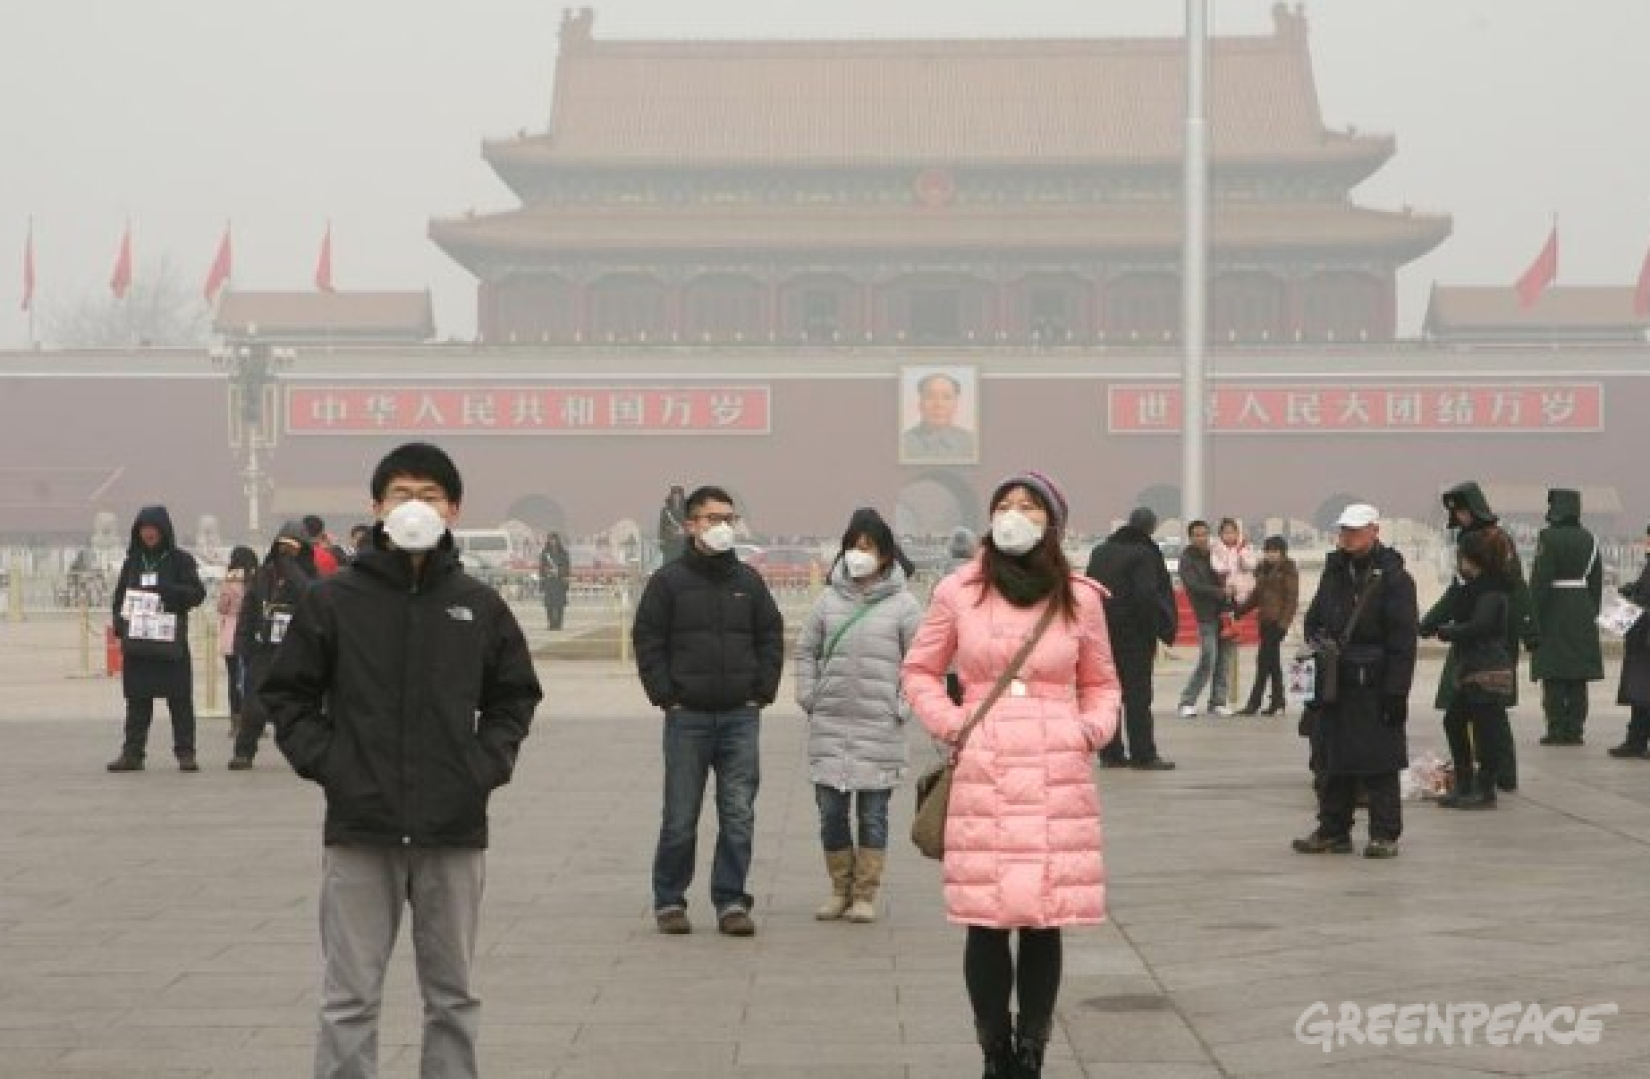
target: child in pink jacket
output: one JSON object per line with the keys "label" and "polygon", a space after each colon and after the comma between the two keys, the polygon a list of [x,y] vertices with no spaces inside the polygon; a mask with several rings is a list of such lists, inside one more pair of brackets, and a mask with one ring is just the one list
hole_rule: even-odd
{"label": "child in pink jacket", "polygon": [[[1062,926],[1100,923],[1105,918],[1100,807],[1092,771],[1095,754],[1116,733],[1121,693],[1112,658],[1099,584],[1073,572],[1059,544],[1068,514],[1066,500],[1048,476],[1029,470],[999,483],[991,498],[992,528],[975,560],[941,581],[901,670],[905,693],[917,716],[934,737],[951,746],[1051,603],[1057,612],[1010,685],[971,733],[956,763],[945,834],[944,885],[948,918],[968,927],[964,973],[988,1074],[1039,1075],[1059,988]],[[944,672],[954,663],[966,691],[962,707],[946,695]],[[1019,1029],[1010,1024],[1010,999],[1018,983]],[[1019,931],[1018,974],[1009,935]]]}

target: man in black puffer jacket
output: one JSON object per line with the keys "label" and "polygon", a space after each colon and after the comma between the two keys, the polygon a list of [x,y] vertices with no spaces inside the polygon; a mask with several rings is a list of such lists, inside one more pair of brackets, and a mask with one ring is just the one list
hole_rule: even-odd
{"label": "man in black puffer jacket", "polygon": [[1158,521],[1154,512],[1145,506],[1133,510],[1127,523],[1094,548],[1085,574],[1103,584],[1109,593],[1104,605],[1114,660],[1123,693],[1124,726],[1100,754],[1103,767],[1129,766],[1144,770],[1169,770],[1175,766],[1160,756],[1154,739],[1153,698],[1153,672],[1158,644],[1173,645],[1178,618],[1172,583],[1162,552],[1152,537]]}
{"label": "man in black puffer jacket", "polygon": [[686,893],[694,875],[698,818],[709,773],[716,771],[718,832],[710,891],[722,934],[750,937],[756,929],[750,915],[754,900],[745,888],[754,841],[754,805],[760,778],[759,709],[775,700],[783,666],[783,619],[763,579],[733,553],[734,526],[739,522],[731,496],[718,487],[699,487],[686,501],[687,549],[652,575],[638,604],[632,635],[640,679],[651,703],[665,710],[663,815],[653,868],[653,908],[659,930],[667,934],[689,933]]}
{"label": "man in black puffer jacket", "polygon": [[463,483],[449,456],[433,445],[413,443],[395,449],[379,464],[370,484],[378,524],[353,564],[303,592],[258,696],[275,724],[279,746],[297,773],[326,790],[325,850],[320,909],[326,977],[315,1073],[319,1076],[376,1074],[378,1017],[384,977],[405,903],[413,906],[417,967],[424,1005],[422,1074],[477,1077],[476,1041],[480,1010],[470,979],[482,891],[489,793],[508,782],[541,692],[522,630],[499,594],[462,572],[447,526],[458,517]]}

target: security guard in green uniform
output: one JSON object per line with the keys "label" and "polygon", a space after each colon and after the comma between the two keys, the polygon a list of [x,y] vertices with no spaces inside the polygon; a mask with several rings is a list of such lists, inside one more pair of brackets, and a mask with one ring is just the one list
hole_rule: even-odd
{"label": "security guard in green uniform", "polygon": [[[1508,625],[1508,649],[1516,671],[1519,643],[1532,652],[1540,645],[1540,635],[1526,578],[1512,541],[1499,526],[1499,518],[1493,513],[1479,484],[1474,481],[1466,481],[1444,491],[1440,499],[1448,515],[1447,527],[1456,533],[1457,550],[1462,537],[1475,530],[1491,530],[1500,535],[1508,557],[1508,573],[1513,579]],[[1422,619],[1420,630],[1423,637],[1435,636],[1438,627],[1450,619],[1456,592],[1463,583],[1457,577]],[[1517,790],[1516,753],[1510,723],[1503,720],[1506,728],[1499,732],[1499,742],[1505,749],[1505,767],[1497,776],[1496,786],[1503,791]],[[1456,675],[1452,659],[1446,659],[1435,695],[1435,708],[1446,712],[1454,697]],[[1508,703],[1508,710],[1517,704],[1516,678],[1512,698]]]}
{"label": "security guard in green uniform", "polygon": [[1603,662],[1596,618],[1600,609],[1603,578],[1597,538],[1580,524],[1581,496],[1577,490],[1553,489],[1548,491],[1547,527],[1540,532],[1529,584],[1542,644],[1532,657],[1531,678],[1541,682],[1546,734],[1541,740],[1542,745],[1581,745],[1588,706],[1587,682],[1603,679]]}

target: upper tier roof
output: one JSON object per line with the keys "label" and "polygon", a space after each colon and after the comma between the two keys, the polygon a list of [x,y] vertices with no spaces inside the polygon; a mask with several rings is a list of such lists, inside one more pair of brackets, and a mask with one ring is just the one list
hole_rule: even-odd
{"label": "upper tier roof", "polygon": [[[1184,42],[1178,38],[1124,39],[861,41],[595,41],[593,17],[587,9],[564,20],[549,131],[485,144],[485,157],[513,187],[525,175],[560,166],[778,167],[922,164],[1158,166],[1180,160],[1184,135]],[[1210,147],[1217,164],[1335,165],[1357,182],[1392,154],[1392,138],[1325,130],[1315,89],[1305,18],[1278,6],[1272,36],[1213,38],[1209,68]]]}

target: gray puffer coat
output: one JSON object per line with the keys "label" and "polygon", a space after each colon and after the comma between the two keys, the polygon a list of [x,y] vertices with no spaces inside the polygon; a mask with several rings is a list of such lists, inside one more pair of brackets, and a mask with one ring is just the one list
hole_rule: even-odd
{"label": "gray puffer coat", "polygon": [[[908,710],[900,696],[900,665],[922,619],[921,603],[907,590],[905,574],[897,563],[891,565],[887,575],[863,587],[852,580],[839,559],[830,574],[830,580],[801,629],[795,652],[796,701],[809,716],[809,772],[811,782],[843,791],[891,789],[899,785],[907,766],[906,736],[903,725]],[[869,609],[842,635],[828,661],[824,653],[840,629],[869,603]]]}

